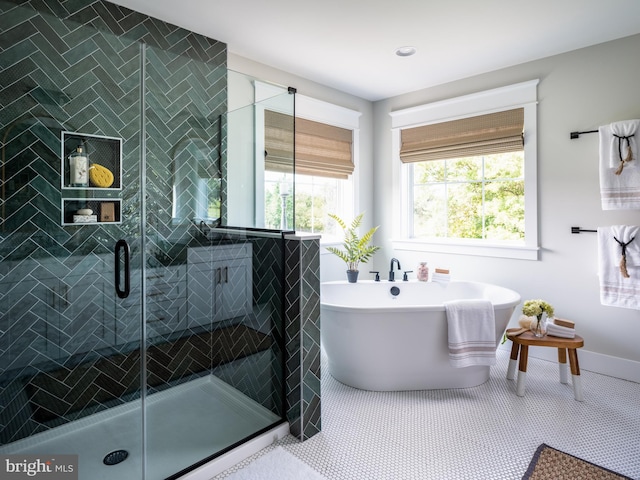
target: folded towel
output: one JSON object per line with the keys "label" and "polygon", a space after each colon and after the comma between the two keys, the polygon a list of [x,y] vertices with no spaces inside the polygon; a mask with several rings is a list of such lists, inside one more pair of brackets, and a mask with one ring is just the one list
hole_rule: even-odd
{"label": "folded towel", "polygon": [[555,324],[551,322],[547,322],[546,327],[547,335],[565,338],[575,338],[575,329],[561,326]]}
{"label": "folded towel", "polygon": [[434,273],[433,272],[431,279],[433,282],[437,282],[446,283],[450,281],[450,274],[439,273],[438,272]]}
{"label": "folded towel", "polygon": [[[637,263],[638,247],[636,243],[640,241],[640,226],[611,226],[598,228],[598,268],[600,287],[600,299],[602,305],[636,309],[640,309],[640,267]],[[626,262],[622,263],[623,253],[623,248],[619,242],[626,244],[625,251]]]}
{"label": "folded towel", "polygon": [[496,361],[496,341],[495,322],[493,306],[489,300],[475,299],[471,300],[457,300],[444,302],[448,324],[448,336],[449,358],[451,366],[459,368],[477,365],[494,365]]}
{"label": "folded towel", "polygon": [[[638,151],[636,138],[640,124],[640,120],[630,120],[615,122],[609,125],[611,133],[609,156],[609,167],[618,169],[622,161],[630,155],[631,160],[637,160]],[[625,168],[630,165],[625,164]],[[637,166],[637,162],[634,164]]]}
{"label": "folded towel", "polygon": [[[619,139],[613,135],[611,124],[599,127],[599,139],[600,143],[599,154],[600,158],[599,165],[601,204],[603,210],[624,209],[640,209],[640,162],[637,158],[638,151],[637,146],[640,142],[635,139],[640,134],[639,130],[628,138],[629,143],[627,146],[627,140]],[[617,172],[621,164],[620,155],[626,158],[629,146],[632,151],[633,161],[629,163],[624,162],[624,168],[621,172]],[[617,127],[617,131],[630,131]]]}

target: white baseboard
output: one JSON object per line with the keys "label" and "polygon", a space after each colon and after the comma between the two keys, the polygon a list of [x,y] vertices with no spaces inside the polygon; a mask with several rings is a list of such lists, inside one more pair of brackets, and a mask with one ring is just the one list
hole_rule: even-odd
{"label": "white baseboard", "polygon": [[241,445],[233,450],[190,472],[180,478],[180,480],[208,480],[230,468],[289,434],[289,423],[284,423],[253,439]]}
{"label": "white baseboard", "polygon": [[[640,383],[640,362],[588,351],[583,349],[578,349],[578,356],[580,369],[639,383]],[[554,362],[557,362],[557,351],[555,348],[543,347],[529,347],[529,356]],[[511,348],[511,342],[507,342],[498,348],[510,352]]]}

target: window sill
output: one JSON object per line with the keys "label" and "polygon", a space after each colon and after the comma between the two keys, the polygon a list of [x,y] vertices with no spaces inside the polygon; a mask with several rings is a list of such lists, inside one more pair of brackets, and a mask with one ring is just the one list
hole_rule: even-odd
{"label": "window sill", "polygon": [[443,241],[408,239],[392,239],[393,249],[402,250],[419,251],[465,255],[469,255],[527,260],[538,261],[538,255],[539,247],[534,247],[521,245],[481,243],[472,241]]}

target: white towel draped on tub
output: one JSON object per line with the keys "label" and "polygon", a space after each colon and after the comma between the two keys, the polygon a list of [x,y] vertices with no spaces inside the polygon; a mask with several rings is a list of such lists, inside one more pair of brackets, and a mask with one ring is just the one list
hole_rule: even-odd
{"label": "white towel draped on tub", "polygon": [[457,300],[444,303],[448,324],[448,335],[449,357],[451,366],[459,368],[477,365],[496,365],[496,343],[495,322],[493,306],[489,300],[474,299],[472,300]]}
{"label": "white towel draped on tub", "polygon": [[[640,227],[620,225],[618,226],[598,227],[598,270],[600,286],[600,299],[602,305],[636,309],[640,309]],[[625,260],[624,265],[622,265],[623,246],[624,244]]]}
{"label": "white towel draped on tub", "polygon": [[[622,121],[599,127],[599,168],[601,203],[603,210],[625,209],[640,209],[640,161],[638,157],[638,146],[640,142],[640,130],[638,126],[640,120]],[[623,162],[624,158],[629,160]]]}

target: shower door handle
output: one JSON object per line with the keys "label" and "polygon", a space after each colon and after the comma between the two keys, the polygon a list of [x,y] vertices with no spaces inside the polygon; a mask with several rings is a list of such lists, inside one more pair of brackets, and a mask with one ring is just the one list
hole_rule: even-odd
{"label": "shower door handle", "polygon": [[[130,253],[128,244],[125,240],[121,239],[115,243],[115,261],[114,259],[115,267],[115,288],[117,296],[123,299],[128,297],[130,293]],[[124,275],[121,279],[121,257],[124,256]],[[121,284],[124,279],[124,290]]]}

